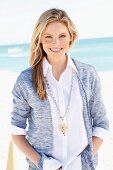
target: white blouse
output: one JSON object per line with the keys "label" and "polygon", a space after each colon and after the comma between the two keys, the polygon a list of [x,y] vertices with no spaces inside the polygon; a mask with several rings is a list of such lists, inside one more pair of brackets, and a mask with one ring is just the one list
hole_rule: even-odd
{"label": "white blouse", "polygon": [[[81,170],[81,158],[80,154],[88,144],[88,141],[84,124],[82,112],[83,106],[82,100],[79,88],[77,77],[77,70],[70,57],[68,57],[68,61],[67,66],[63,73],[61,75],[59,81],[57,81],[54,77],[52,73],[52,67],[48,62],[46,59],[44,59],[43,66],[44,75],[47,79],[49,83],[51,90],[59,108],[61,114],[64,114],[67,108],[68,100],[69,99],[71,82],[73,74],[73,69],[75,73],[73,79],[73,84],[71,96],[69,104],[69,111],[66,116],[65,119],[66,125],[67,123],[68,129],[65,137],[61,132],[60,132],[58,127],[60,122],[60,120],[58,112],[55,104],[52,99],[50,95],[48,96],[49,98],[50,104],[53,123],[53,148],[52,155],[54,159],[44,161],[44,170],[55,170],[59,168],[61,165],[63,170],[73,170],[78,169],[76,170]],[[47,89],[48,95],[49,93]]]}

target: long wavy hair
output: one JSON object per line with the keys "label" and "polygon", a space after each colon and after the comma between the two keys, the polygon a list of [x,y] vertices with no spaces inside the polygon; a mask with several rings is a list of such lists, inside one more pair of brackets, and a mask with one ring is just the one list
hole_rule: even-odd
{"label": "long wavy hair", "polygon": [[43,49],[42,45],[40,40],[41,40],[42,33],[43,33],[49,23],[52,23],[57,21],[65,24],[68,29],[71,39],[70,43],[70,47],[72,45],[74,41],[77,37],[77,32],[74,24],[68,16],[66,12],[65,11],[60,9],[52,8],[42,13],[42,14],[39,18],[34,29],[30,46],[30,64],[32,68],[32,77],[33,85],[37,93],[37,94],[41,100],[45,100],[47,97],[46,89],[44,81],[43,69],[42,66],[43,58],[47,56],[47,55]]}

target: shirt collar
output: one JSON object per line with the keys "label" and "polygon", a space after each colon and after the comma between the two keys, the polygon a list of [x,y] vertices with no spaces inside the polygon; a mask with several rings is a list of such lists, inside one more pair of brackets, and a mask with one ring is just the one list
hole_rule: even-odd
{"label": "shirt collar", "polygon": [[[52,67],[50,63],[49,65],[49,63],[46,58],[47,57],[44,57],[43,62],[42,64],[44,77],[46,76],[48,69],[52,70]],[[71,57],[70,56],[66,56],[68,57],[67,65],[66,69],[70,67],[76,72],[77,72],[77,69],[74,63],[73,62]]]}
{"label": "shirt collar", "polygon": [[67,58],[68,56],[67,68],[70,67],[76,72],[77,72],[77,70],[76,66],[72,60],[72,59],[68,54]]}

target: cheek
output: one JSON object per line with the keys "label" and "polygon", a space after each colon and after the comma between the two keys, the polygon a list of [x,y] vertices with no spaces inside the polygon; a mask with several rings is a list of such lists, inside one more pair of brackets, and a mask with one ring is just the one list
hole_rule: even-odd
{"label": "cheek", "polygon": [[49,47],[49,43],[47,41],[43,41],[45,42],[42,42],[42,47],[44,48],[48,48]]}
{"label": "cheek", "polygon": [[61,40],[61,45],[65,46],[69,46],[70,40],[68,37],[67,39],[63,40]]}
{"label": "cheek", "polygon": [[63,42],[62,45],[62,47],[67,48],[69,47],[69,42]]}
{"label": "cheek", "polygon": [[44,40],[42,43],[42,44],[47,45],[51,43],[51,40],[47,39],[48,40]]}

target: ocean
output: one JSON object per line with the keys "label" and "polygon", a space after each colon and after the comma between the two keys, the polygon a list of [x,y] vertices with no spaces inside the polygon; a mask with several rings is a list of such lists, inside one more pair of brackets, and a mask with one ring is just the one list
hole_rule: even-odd
{"label": "ocean", "polygon": [[[113,37],[109,37],[107,38],[101,38],[85,39],[81,39],[74,43],[69,52],[69,55],[79,61],[93,65],[97,71],[103,71],[101,72],[108,71],[113,71]],[[0,71],[4,70],[7,71],[16,72],[20,72],[28,67],[29,67],[29,58],[30,44],[28,43],[24,44],[20,44],[8,45],[0,45]]]}

